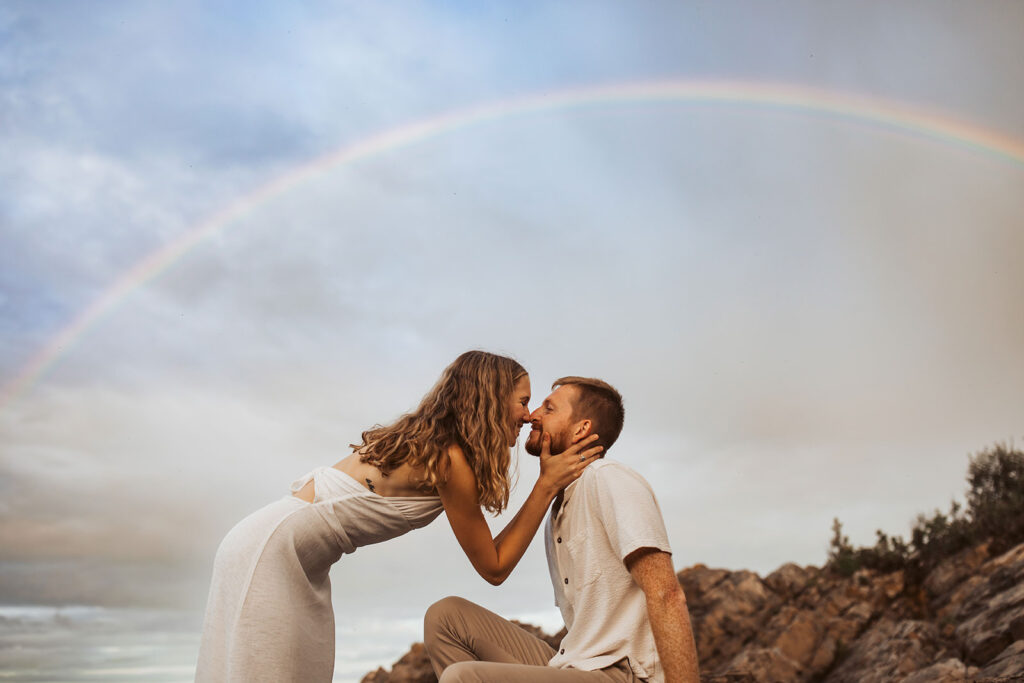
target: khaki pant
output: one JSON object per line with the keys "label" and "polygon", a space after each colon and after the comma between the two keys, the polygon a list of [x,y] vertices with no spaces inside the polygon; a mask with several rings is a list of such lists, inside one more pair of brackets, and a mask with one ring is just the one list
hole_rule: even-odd
{"label": "khaki pant", "polygon": [[424,643],[440,683],[545,683],[630,683],[637,681],[625,660],[601,670],[587,671],[571,668],[560,669],[547,666],[547,662],[555,655],[554,649],[545,642],[492,612],[462,598],[448,597],[432,605],[426,613],[424,625]]}

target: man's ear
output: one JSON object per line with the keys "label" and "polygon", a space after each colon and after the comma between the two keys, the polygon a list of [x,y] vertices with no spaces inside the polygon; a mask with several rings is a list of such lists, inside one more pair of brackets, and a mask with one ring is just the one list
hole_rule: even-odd
{"label": "man's ear", "polygon": [[590,435],[592,432],[592,422],[588,419],[580,421],[574,425],[572,435],[572,443],[576,443]]}

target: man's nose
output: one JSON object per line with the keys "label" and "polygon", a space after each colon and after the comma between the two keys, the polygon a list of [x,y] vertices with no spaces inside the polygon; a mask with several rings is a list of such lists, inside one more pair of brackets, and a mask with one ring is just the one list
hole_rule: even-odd
{"label": "man's nose", "polygon": [[529,418],[531,422],[533,422],[539,419],[538,413],[540,412],[540,407],[537,408],[537,409],[530,414]]}

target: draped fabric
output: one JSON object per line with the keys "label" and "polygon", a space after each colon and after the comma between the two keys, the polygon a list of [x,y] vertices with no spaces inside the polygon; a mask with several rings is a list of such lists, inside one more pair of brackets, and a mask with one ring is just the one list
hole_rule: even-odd
{"label": "draped fabric", "polygon": [[196,674],[196,682],[330,681],[333,674],[335,633],[329,569],[342,555],[354,552],[356,548],[390,539],[429,524],[443,509],[438,497],[383,497],[371,492],[348,475],[332,467],[321,467],[294,481],[290,489],[295,493],[311,480],[315,483],[312,504],[290,495],[272,503],[246,517],[225,536],[216,554]]}

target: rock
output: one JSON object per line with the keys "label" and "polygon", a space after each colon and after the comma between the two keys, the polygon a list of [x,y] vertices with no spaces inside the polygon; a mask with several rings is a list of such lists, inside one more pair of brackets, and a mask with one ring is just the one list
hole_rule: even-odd
{"label": "rock", "polygon": [[992,659],[978,674],[978,678],[1007,678],[1015,675],[1020,679],[1024,679],[1024,640],[1018,640]]}
{"label": "rock", "polygon": [[360,683],[437,683],[437,678],[434,672],[425,648],[422,643],[414,643],[409,652],[402,656],[392,667],[390,673],[381,668],[364,677]]}
{"label": "rock", "polygon": [[953,618],[964,609],[963,605],[969,596],[973,594],[979,587],[986,584],[986,576],[978,575],[972,575],[958,585],[952,593],[939,600],[933,601],[940,606],[936,612],[936,616],[940,618]]}
{"label": "rock", "polygon": [[778,568],[764,579],[764,583],[773,591],[784,599],[790,599],[800,594],[818,570],[810,569],[804,569],[793,563],[787,563]]}
{"label": "rock", "polygon": [[825,633],[825,617],[821,613],[807,610],[803,610],[796,613],[775,640],[774,645],[785,657],[794,662],[802,669],[807,669],[816,654],[818,645]]}
{"label": "rock", "polygon": [[977,667],[970,667],[957,658],[949,658],[919,670],[904,678],[900,683],[962,683],[968,680],[974,680],[978,672]]}
{"label": "rock", "polygon": [[819,644],[809,665],[808,672],[815,677],[819,677],[831,667],[839,652],[839,642],[831,636],[826,636]]}
{"label": "rock", "polygon": [[965,649],[970,660],[980,664],[986,663],[1016,640],[1024,639],[1024,583],[997,595],[992,601],[989,608],[956,628],[955,636]]}
{"label": "rock", "polygon": [[758,683],[752,674],[740,672],[726,672],[728,673],[710,674],[701,674],[700,679],[701,683]]}
{"label": "rock", "polygon": [[777,607],[781,600],[769,590],[755,573],[747,571],[726,572],[725,577],[703,594],[696,593],[696,601],[691,601],[689,591],[687,597],[688,604],[695,605],[695,609],[691,608],[691,618],[698,651],[699,660],[713,670],[731,659],[742,649],[744,643],[753,638],[770,615],[772,608]]}
{"label": "rock", "polygon": [[896,623],[888,619],[881,619],[865,632],[853,645],[844,661],[827,676],[826,683],[886,683],[898,680],[933,663],[940,648],[937,628],[928,622],[909,620]]}
{"label": "rock", "polygon": [[376,671],[368,673],[361,679],[361,683],[386,683],[389,679],[389,674],[383,667],[379,667]]}
{"label": "rock", "polygon": [[960,622],[955,631],[955,638],[963,649],[967,660],[978,665],[984,665],[1016,641],[1024,638],[1024,544],[987,563],[987,579],[975,587],[956,614],[956,620]]}
{"label": "rock", "polygon": [[777,648],[746,648],[730,662],[727,671],[735,675],[743,674],[756,683],[787,683],[793,681],[804,680],[804,670],[799,665],[788,658]]}
{"label": "rock", "polygon": [[828,598],[824,606],[829,613],[834,616],[838,616],[854,605],[854,598],[847,594],[847,591],[834,591]]}
{"label": "rock", "polygon": [[802,678],[812,678],[823,674],[832,664],[838,651],[839,641],[834,632],[841,629],[841,618],[833,617],[822,611],[813,609],[798,609],[788,605],[780,608],[757,638],[758,643],[768,648],[777,650],[803,672]]}
{"label": "rock", "polygon": [[942,561],[929,573],[924,582],[924,587],[929,596],[933,601],[933,609],[937,609],[941,604],[942,597],[949,595],[963,581],[973,575],[976,571],[988,558],[988,543],[965,549]]}
{"label": "rock", "polygon": [[[954,592],[963,596],[955,613],[956,619],[963,620],[975,615],[986,608],[991,597],[1019,583],[1021,573],[1024,572],[1024,543],[1001,555],[986,562],[963,584]],[[970,582],[970,590],[963,594],[960,589]]]}
{"label": "rock", "polygon": [[885,602],[891,601],[904,592],[905,586],[904,571],[896,571],[891,573],[878,576],[874,583],[875,593],[879,598],[884,597]]}
{"label": "rock", "polygon": [[861,623],[865,622],[872,617],[875,613],[872,609],[871,605],[863,602],[851,605],[843,614],[844,617],[855,622]]}
{"label": "rock", "polygon": [[698,599],[728,576],[732,572],[722,569],[711,569],[702,564],[698,564],[678,573],[677,577],[683,587],[688,599]]}

